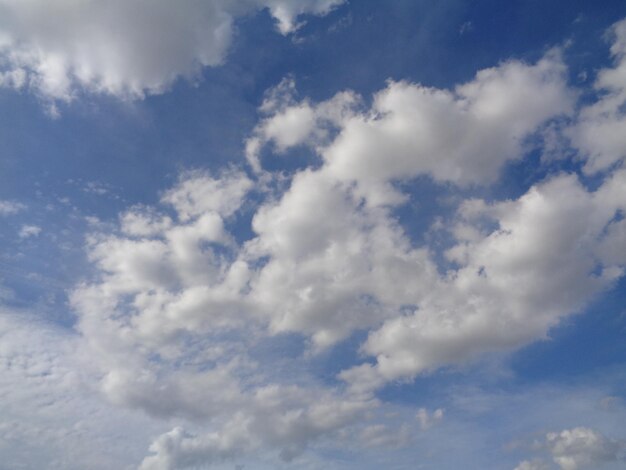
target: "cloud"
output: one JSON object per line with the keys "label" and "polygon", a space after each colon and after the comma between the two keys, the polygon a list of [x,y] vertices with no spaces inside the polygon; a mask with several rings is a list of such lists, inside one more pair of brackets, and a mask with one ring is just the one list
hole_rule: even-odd
{"label": "cloud", "polygon": [[220,462],[259,448],[279,448],[281,461],[289,462],[302,453],[309,442],[322,436],[329,437],[336,431],[359,418],[363,419],[363,412],[370,408],[369,403],[340,401],[328,393],[291,387],[268,386],[258,389],[248,400],[248,404],[229,411],[229,417],[218,432],[197,435],[178,428],[158,437],[149,448],[154,455],[146,457],[140,466],[140,470],[169,470],[191,468]]}
{"label": "cloud", "polygon": [[18,236],[23,239],[38,236],[41,232],[41,227],[34,225],[23,225],[20,230]]}
{"label": "cloud", "polygon": [[[405,82],[390,82],[365,110],[364,100],[348,90],[320,103],[296,99],[295,83],[289,78],[268,93],[246,149],[252,172],[230,167],[220,173],[186,172],[155,206],[133,206],[119,216],[118,227],[94,226],[86,247],[95,275],[72,291],[71,303],[78,316],[77,327],[102,375],[101,389],[112,402],[185,423],[155,439],[142,465],[145,470],[215,464],[239,454],[272,450],[289,462],[315,443],[353,436],[386,446],[402,441],[411,431],[389,440],[375,411],[380,405],[375,390],[390,382],[411,380],[418,374],[475,360],[486,353],[508,351],[545,337],[563,317],[578,312],[622,277],[625,265],[626,170],[612,168],[591,189],[574,173],[551,174],[511,200],[464,199],[466,188],[494,183],[507,163],[525,156],[524,140],[551,119],[572,112],[576,93],[566,86],[566,68],[555,50],[533,65],[511,60],[479,72],[473,80],[448,91]],[[395,212],[413,197],[404,184],[424,176],[452,201],[440,215],[436,234],[427,226],[407,228]],[[358,351],[364,357],[338,373],[343,382],[329,384],[311,376],[308,361],[358,332],[366,336]],[[307,145],[317,153],[319,162],[285,175],[264,171],[261,157],[265,145],[278,157]],[[288,374],[258,351],[259,346],[286,338],[298,345],[281,352]],[[443,420],[443,407],[431,412],[422,407],[413,423],[426,429]],[[448,244],[442,249],[421,233],[442,238]]]}
{"label": "cloud", "polygon": [[6,216],[15,214],[25,209],[26,206],[23,204],[18,202],[5,200],[0,200],[0,216]]}
{"label": "cloud", "polygon": [[579,311],[597,294],[611,287],[616,279],[622,276],[624,267],[621,260],[602,255],[603,247],[621,238],[621,221],[614,219],[624,208],[623,190],[619,189],[625,182],[626,172],[617,173],[594,192],[588,192],[573,175],[559,175],[533,187],[519,199],[489,205],[483,202],[469,201],[460,206],[458,223],[471,225],[470,237],[465,236],[465,228],[457,237],[457,243],[447,251],[447,258],[458,266],[432,286],[429,294],[415,301],[418,306],[412,314],[387,320],[381,328],[370,333],[363,350],[378,359],[376,366],[365,365],[343,373],[342,377],[351,382],[372,386],[452,363],[459,363],[486,351],[512,348],[545,336],[549,328],[557,323],[563,315]]}
{"label": "cloud", "polygon": [[[507,350],[542,337],[562,316],[578,310],[596,294],[608,288],[622,272],[621,260],[604,253],[608,241],[623,240],[615,214],[624,208],[625,172],[616,172],[594,191],[586,190],[574,175],[560,174],[537,185],[516,200],[491,202],[473,199],[462,203],[448,226],[456,241],[446,254],[456,267],[442,276],[427,250],[413,248],[401,226],[382,208],[362,205],[349,187],[322,169],[299,171],[287,190],[260,203],[252,220],[253,238],[239,244],[228,230],[253,182],[241,173],[231,171],[218,175],[189,173],[163,195],[161,208],[136,206],[122,215],[119,234],[93,234],[88,253],[101,274],[94,282],[77,287],[71,298],[79,317],[79,327],[104,373],[103,391],[114,403],[143,409],[154,416],[206,421],[214,430],[208,433],[176,430],[155,440],[144,468],[171,468],[203,462],[218,462],[236,454],[271,448],[290,459],[300,454],[313,442],[361,422],[378,404],[370,392],[390,380],[409,378],[425,370],[466,361],[488,351]],[[358,328],[371,330],[362,350],[376,357],[376,363],[358,366],[340,374],[351,385],[347,393],[330,391],[318,385],[293,386],[269,371],[272,365],[249,353],[257,341],[290,331],[310,335],[315,351],[336,343]],[[416,418],[424,430],[441,420],[444,411],[420,409]],[[361,438],[391,443],[372,427]],[[172,206],[175,214],[164,214]]]}
{"label": "cloud", "polygon": [[439,408],[430,413],[424,408],[419,408],[416,417],[420,424],[422,430],[426,430],[433,426],[437,424],[443,419],[444,415],[444,409]]}
{"label": "cloud", "polygon": [[295,31],[301,24],[297,21],[299,16],[306,14],[310,14],[322,16],[326,14],[337,6],[345,2],[344,0],[260,0],[260,4],[267,7],[277,22],[278,29],[283,34],[287,34]]}
{"label": "cloud", "polygon": [[[255,137],[247,143],[249,156],[266,142],[274,142],[279,152],[295,145],[308,144],[315,148],[323,159],[329,172],[339,180],[356,183],[358,192],[370,204],[396,204],[404,199],[390,185],[395,180],[405,180],[421,175],[428,175],[438,182],[451,182],[462,186],[493,183],[506,162],[522,158],[524,139],[550,118],[572,112],[576,94],[566,86],[566,69],[557,50],[553,50],[534,66],[513,60],[478,72],[474,80],[450,90],[442,90],[402,81],[389,83],[387,87],[376,94],[371,109],[361,112],[354,110],[360,98],[349,92],[340,93],[328,101],[313,105],[307,101],[294,102],[291,87],[280,84],[278,98],[274,95],[265,105],[274,113],[257,127]],[[326,138],[334,133],[337,137],[328,142]]]}
{"label": "cloud", "polygon": [[250,296],[270,321],[271,330],[275,332],[290,331],[302,332],[312,336],[313,343],[319,347],[329,346],[344,338],[353,331],[374,325],[404,304],[411,303],[415,296],[423,295],[436,276],[436,267],[425,250],[413,249],[400,228],[385,211],[364,207],[350,189],[324,171],[304,171],[295,176],[290,187],[276,203],[271,202],[259,208],[253,219],[253,229],[259,235],[245,245],[248,257],[269,258],[252,281]]}
{"label": "cloud", "polygon": [[549,466],[544,462],[540,460],[534,460],[532,461],[526,460],[521,462],[516,466],[514,470],[549,470]]}
{"label": "cloud", "polygon": [[[250,293],[254,265],[227,230],[230,218],[235,217],[252,182],[241,173],[229,171],[217,176],[194,172],[184,175],[176,186],[162,195],[163,208],[174,207],[175,215],[167,216],[155,208],[136,206],[120,217],[121,229],[118,234],[93,234],[88,254],[101,273],[96,283],[80,285],[72,294],[72,304],[80,316],[78,327],[103,373],[102,390],[113,403],[142,409],[155,417],[171,417],[202,422],[215,429],[212,433],[175,430],[157,439],[151,449],[155,455],[146,458],[142,468],[183,468],[199,462],[217,462],[238,452],[267,448],[277,449],[284,460],[290,460],[303,453],[309,443],[351,425],[367,411],[377,407],[372,398],[347,397],[311,383],[306,387],[282,383],[282,377],[275,378],[270,364],[265,364],[249,352],[259,337],[267,336],[266,324]],[[310,381],[304,372],[302,381]]]}
{"label": "cloud", "polygon": [[575,428],[547,434],[546,439],[547,444],[555,462],[563,470],[595,469],[603,464],[616,461],[621,447],[618,442],[608,438],[597,431],[589,428],[581,427]]}
{"label": "cloud", "polygon": [[97,391],[98,373],[85,361],[80,336],[71,330],[46,323],[30,312],[21,311],[15,312],[0,307],[0,450],[3,468],[46,468],[62,470],[128,468],[129,463],[138,462],[151,434],[161,432],[164,426],[138,413],[118,408],[106,403]]}
{"label": "cloud", "polygon": [[231,43],[235,18],[266,8],[276,20],[279,31],[286,35],[297,29],[299,17],[304,14],[325,15],[343,0],[238,0],[234,1],[198,0],[187,1],[182,5],[163,0],[150,2],[117,0],[64,0],[53,2],[42,0],[15,1],[1,0],[0,5],[0,86],[30,89],[52,100],[70,100],[82,91],[108,94],[131,99],[164,92],[180,77],[195,79],[203,67],[221,65]]}
{"label": "cloud", "polygon": [[594,174],[608,170],[612,167],[621,165],[626,155],[626,114],[624,110],[626,102],[626,19],[614,24],[610,31],[614,41],[610,49],[614,60],[614,67],[601,69],[598,73],[594,86],[599,97],[596,102],[581,109],[578,121],[568,132],[570,138],[574,147],[579,149],[585,159],[584,171],[589,174]]}

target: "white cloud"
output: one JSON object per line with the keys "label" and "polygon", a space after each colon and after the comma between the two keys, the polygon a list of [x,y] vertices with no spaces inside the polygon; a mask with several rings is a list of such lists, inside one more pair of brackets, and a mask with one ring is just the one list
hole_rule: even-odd
{"label": "white cloud", "polygon": [[0,450],[3,468],[45,468],[63,470],[127,468],[139,462],[150,435],[162,431],[163,425],[132,411],[117,408],[106,403],[97,391],[98,374],[85,359],[80,337],[71,330],[48,324],[26,311],[12,312],[0,307]]}
{"label": "white cloud", "polygon": [[247,397],[246,403],[234,409],[229,409],[229,417],[218,432],[196,435],[177,428],[157,438],[149,449],[156,455],[145,457],[140,470],[169,470],[189,468],[216,463],[256,449],[267,447],[279,449],[281,460],[288,462],[301,454],[309,442],[322,436],[331,437],[334,432],[359,418],[363,419],[363,412],[371,406],[365,402],[351,402],[338,400],[327,392],[310,390],[305,391],[296,387],[286,387],[268,386],[257,390],[252,396]]}
{"label": "white cloud", "polygon": [[252,282],[251,297],[268,317],[273,331],[298,331],[311,335],[316,347],[328,346],[345,337],[354,330],[374,325],[404,303],[411,303],[414,297],[424,293],[436,275],[435,265],[430,261],[426,251],[411,248],[400,227],[384,211],[362,207],[348,187],[337,181],[325,171],[303,171],[294,178],[291,187],[277,203],[270,203],[259,208],[253,220],[253,227],[258,236],[246,245],[248,256],[269,259]]}
{"label": "white cloud", "polygon": [[218,178],[214,178],[208,175],[197,172],[192,172],[184,176],[179,185],[173,190],[168,191],[163,197],[163,201],[173,206],[177,211],[181,220],[185,221],[191,218],[207,212],[213,212],[225,217],[229,216],[241,206],[244,197],[253,184],[243,173],[235,171],[227,171]]}
{"label": "white cloud", "polygon": [[536,460],[530,461],[526,460],[521,462],[516,466],[514,470],[549,470],[549,466],[544,462],[540,460]]}
{"label": "white cloud", "polygon": [[203,66],[216,66],[223,61],[231,42],[234,18],[267,8],[275,19],[282,35],[297,30],[299,16],[305,14],[324,15],[344,0],[191,0],[181,4],[163,0],[149,2],[118,0],[63,0],[52,2],[41,0],[14,1],[2,0],[0,4],[0,85],[18,88],[26,86],[48,98],[69,100],[79,91],[106,93],[126,98],[137,98],[145,95],[162,93],[179,77],[195,79]]}
{"label": "white cloud", "polygon": [[594,87],[600,96],[596,102],[583,108],[580,112],[578,122],[569,130],[568,134],[574,146],[580,150],[586,159],[584,169],[587,173],[592,174],[607,170],[616,165],[620,165],[626,156],[626,113],[624,109],[626,102],[626,20],[622,20],[614,25],[611,29],[611,34],[614,39],[611,49],[615,64],[614,68],[601,69],[598,73]]}
{"label": "white cloud", "polygon": [[420,424],[421,430],[426,430],[433,426],[437,424],[443,419],[444,415],[444,409],[438,408],[431,413],[425,408],[418,409],[416,417]]}
{"label": "white cloud", "polygon": [[15,214],[25,209],[26,206],[23,204],[18,202],[6,200],[0,200],[0,216],[6,216]]}
{"label": "white cloud", "polygon": [[[440,182],[452,182],[460,185],[493,183],[506,162],[522,157],[524,138],[549,119],[572,111],[575,95],[566,85],[566,69],[557,50],[553,50],[535,65],[512,61],[478,72],[474,80],[459,86],[453,91],[436,89],[406,82],[390,82],[386,88],[376,94],[371,109],[361,113],[354,111],[359,99],[350,92],[340,93],[330,100],[316,105],[294,102],[292,89],[281,84],[279,97],[287,95],[287,99],[278,100],[273,96],[268,107],[274,114],[261,123],[253,140],[248,143],[249,157],[265,142],[274,142],[279,152],[294,145],[306,143],[316,148],[325,161],[328,171],[339,180],[357,183],[358,192],[371,204],[401,203],[403,197],[391,188],[391,182],[425,174]],[[339,135],[329,143],[324,140],[329,134],[327,128],[335,129]]]}
{"label": "white cloud", "polygon": [[615,441],[606,437],[597,431],[589,428],[581,427],[577,427],[572,429],[547,434],[546,438],[547,444],[555,462],[563,470],[595,469],[606,463],[617,461],[620,445]]}
{"label": "white cloud", "polygon": [[38,236],[41,232],[41,227],[34,225],[23,225],[20,230],[18,236],[23,239]]}
{"label": "white cloud", "polygon": [[279,31],[283,34],[287,34],[296,30],[302,24],[297,21],[299,16],[305,14],[324,15],[337,6],[345,2],[345,0],[257,0],[261,5],[267,7],[276,20]]}
{"label": "white cloud", "polygon": [[[293,82],[288,79],[269,94],[260,111],[265,114],[246,145],[256,177],[231,168],[218,175],[189,171],[154,207],[134,206],[120,216],[119,231],[95,225],[87,248],[97,276],[74,289],[71,300],[78,316],[78,326],[103,376],[102,389],[111,401],[195,426],[176,427],[155,440],[142,468],[165,469],[215,464],[236,454],[273,449],[287,461],[303,453],[311,443],[351,434],[385,446],[403,440],[389,437],[379,421],[361,426],[379,404],[373,397],[376,388],[394,380],[409,380],[423,372],[476,359],[487,352],[507,351],[544,337],[565,316],[577,312],[624,274],[625,230],[621,215],[626,209],[626,170],[616,170],[604,176],[594,191],[584,186],[575,174],[551,175],[514,200],[496,201],[473,199],[461,202],[456,213],[439,219],[439,228],[451,241],[442,264],[427,236],[420,246],[405,229],[393,210],[411,196],[394,183],[426,175],[450,196],[459,196],[459,187],[494,182],[507,162],[524,156],[524,139],[551,118],[571,111],[575,94],[565,84],[566,69],[554,50],[533,66],[512,60],[478,73],[474,80],[451,91],[394,81],[376,95],[371,109],[363,111],[360,98],[348,91],[319,104],[296,100]],[[306,365],[311,355],[338,343],[357,331],[369,333],[359,352],[376,359],[340,372],[348,387],[322,385],[308,375]],[[302,144],[318,152],[321,164],[287,176],[264,173],[258,155],[267,143],[279,154]],[[252,351],[257,344],[291,333],[309,342],[305,355],[285,353],[291,374],[282,374]],[[444,411],[421,408],[414,423],[425,430],[442,421]],[[243,242],[230,232],[242,219],[242,206],[251,217],[251,235]]]}
{"label": "white cloud", "polygon": [[240,173],[227,172],[218,178],[191,172],[163,196],[162,204],[176,208],[176,217],[168,218],[154,208],[136,206],[120,217],[122,231],[117,234],[94,235],[91,240],[90,257],[101,272],[97,282],[81,286],[72,294],[72,302],[80,317],[78,328],[88,343],[103,372],[102,390],[114,403],[142,409],[155,416],[205,421],[211,432],[188,433],[178,429],[157,439],[151,449],[155,454],[144,461],[143,468],[183,468],[199,462],[218,462],[240,450],[277,449],[286,461],[302,453],[309,443],[349,425],[377,404],[370,398],[346,397],[316,386],[301,387],[273,382],[271,367],[250,356],[248,350],[257,337],[267,335],[266,326],[250,292],[255,263],[245,261],[245,252],[227,232],[224,217],[234,216],[251,182]]}
{"label": "white cloud", "polygon": [[[517,200],[488,205],[474,202],[460,206],[460,222],[470,224],[478,235],[469,239],[457,239],[457,244],[448,250],[447,257],[459,267],[450,271],[432,287],[429,294],[414,300],[418,307],[413,314],[390,319],[378,330],[371,332],[363,348],[369,354],[377,358],[376,366],[365,365],[345,372],[341,376],[359,388],[377,385],[451,363],[464,362],[486,351],[512,348],[545,336],[549,328],[557,323],[562,316],[579,310],[595,295],[610,287],[623,273],[623,261],[601,255],[607,243],[619,240],[621,225],[614,217],[625,209],[626,200],[622,196],[626,173],[621,171],[608,180],[595,192],[589,192],[571,175],[561,175],[535,186]],[[495,223],[495,228],[487,229],[489,222]]]}
{"label": "white cloud", "polygon": [[294,146],[305,144],[318,147],[327,142],[331,135],[331,130],[337,126],[341,126],[343,121],[354,114],[355,108],[360,102],[360,97],[349,91],[339,93],[332,98],[319,104],[312,104],[307,100],[296,102],[296,87],[294,79],[289,77],[282,80],[280,84],[269,91],[260,109],[266,116],[256,127],[252,136],[246,141],[246,157],[256,171],[260,171],[259,153],[262,147],[268,143],[274,144],[275,150],[279,155]]}
{"label": "white cloud", "polygon": [[[607,241],[620,237],[615,213],[624,209],[625,172],[616,173],[593,192],[586,190],[573,175],[560,175],[537,185],[517,200],[491,203],[473,199],[461,205],[454,222],[474,227],[474,231],[451,229],[458,239],[447,255],[458,267],[442,276],[427,250],[413,248],[400,226],[385,209],[361,205],[350,188],[323,169],[298,172],[288,189],[276,199],[271,196],[257,208],[252,223],[256,236],[239,246],[228,233],[226,221],[217,211],[234,218],[251,181],[237,173],[224,173],[221,178],[191,173],[163,196],[163,205],[176,207],[176,217],[165,216],[158,208],[134,207],[120,218],[122,233],[93,235],[89,254],[100,270],[100,278],[75,290],[72,300],[80,318],[79,327],[103,370],[103,391],[115,403],[143,409],[153,415],[206,421],[212,431],[186,432],[176,430],[156,440],[143,468],[169,468],[221,461],[235,454],[276,448],[286,459],[301,454],[309,444],[355,424],[377,405],[369,393],[389,380],[409,378],[425,370],[465,361],[488,351],[510,349],[541,337],[564,315],[574,312],[621,275],[621,261],[602,254]],[[256,339],[293,331],[310,335],[317,350],[333,344],[358,329],[371,329],[363,351],[378,358],[375,366],[363,365],[341,373],[351,387],[347,395],[322,388],[285,385],[266,369],[271,366],[248,354]],[[416,419],[424,430],[441,421],[444,411],[420,409]],[[383,435],[377,427],[361,433],[362,439],[391,443],[403,441]]]}
{"label": "white cloud", "polygon": [[376,424],[374,425],[367,426],[360,432],[360,439],[366,448],[384,447],[392,449],[397,449],[405,446],[411,441],[411,429],[405,424],[401,425],[398,429],[394,429],[389,426],[382,424]]}

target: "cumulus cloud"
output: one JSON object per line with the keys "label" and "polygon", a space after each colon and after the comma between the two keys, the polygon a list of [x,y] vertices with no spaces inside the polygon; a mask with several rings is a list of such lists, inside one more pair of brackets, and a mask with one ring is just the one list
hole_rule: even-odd
{"label": "cumulus cloud", "polygon": [[349,188],[324,171],[304,171],[294,178],[291,187],[277,203],[270,202],[259,209],[253,220],[253,227],[258,236],[245,246],[249,256],[270,258],[253,280],[251,297],[269,319],[272,331],[298,331],[310,335],[317,346],[328,346],[345,337],[352,331],[375,324],[405,303],[411,303],[414,297],[424,293],[436,275],[436,268],[425,250],[412,248],[400,228],[385,211],[362,207]]}
{"label": "cumulus cloud", "polygon": [[[581,311],[595,296],[611,287],[624,274],[625,250],[626,170],[612,169],[591,189],[574,173],[551,174],[512,200],[469,199],[460,202],[453,214],[442,214],[437,231],[450,243],[442,253],[408,231],[394,211],[412,197],[398,182],[425,176],[450,196],[463,196],[463,187],[492,184],[508,162],[524,157],[524,140],[552,118],[572,112],[575,93],[566,86],[566,70],[557,51],[552,51],[534,65],[512,60],[479,72],[472,81],[447,91],[404,82],[391,82],[376,95],[369,110],[358,95],[346,91],[320,103],[297,99],[293,80],[287,79],[269,93],[260,110],[262,117],[246,145],[251,174],[232,167],[220,173],[188,172],[153,206],[134,206],[120,216],[118,230],[95,227],[86,248],[97,273],[73,291],[71,301],[78,316],[77,326],[103,375],[102,390],[115,403],[142,409],[154,416],[174,418],[202,424],[202,429],[178,427],[155,439],[143,469],[181,468],[218,463],[238,453],[270,448],[289,461],[326,436],[356,434],[366,441],[392,444],[380,422],[352,432],[379,405],[374,391],[393,380],[410,380],[420,373],[473,360],[488,352],[507,351],[544,337],[565,316]],[[372,358],[341,371],[339,387],[324,386],[306,374],[307,359],[357,333],[367,334],[359,353]],[[263,170],[261,154],[265,145],[279,155],[304,144],[319,155],[318,165],[277,176]],[[291,334],[304,344],[305,354],[287,352],[290,374],[282,375],[253,352],[255,345]],[[416,422],[425,430],[442,420],[443,409],[431,411],[419,409]],[[249,222],[249,236],[243,237],[234,227]]]}
{"label": "cumulus cloud", "polygon": [[[545,440],[535,442],[532,447],[537,451],[546,451],[560,470],[579,470],[603,468],[607,466],[614,468],[612,464],[622,461],[621,453],[624,448],[624,443],[606,436],[597,430],[589,427],[581,426],[556,432],[550,432],[545,435]],[[524,460],[514,470],[547,470],[554,467],[544,459],[538,458],[531,460]]]}
{"label": "cumulus cloud", "polygon": [[[356,182],[360,195],[364,196],[369,204],[399,203],[404,199],[389,184],[395,180],[427,175],[439,182],[450,182],[461,185],[493,183],[506,162],[522,157],[524,139],[549,118],[572,112],[575,95],[566,85],[565,68],[558,50],[553,50],[535,65],[512,61],[478,72],[474,80],[450,90],[441,90],[407,82],[390,82],[386,88],[376,94],[371,109],[356,113],[354,106],[360,99],[350,92],[340,93],[328,101],[315,105],[306,102],[293,102],[293,98],[278,100],[273,96],[269,103],[273,114],[257,127],[255,138],[248,142],[248,154],[253,153],[264,142],[274,142],[279,152],[295,145],[307,143],[317,149],[333,177],[348,182]],[[329,127],[339,134],[329,143],[325,142]]]}
{"label": "cumulus cloud", "polygon": [[611,49],[611,53],[614,59],[614,67],[601,69],[598,73],[594,86],[600,97],[596,102],[582,109],[578,121],[568,132],[574,146],[582,152],[585,159],[584,169],[587,173],[592,174],[607,170],[616,165],[621,165],[626,155],[626,114],[624,110],[626,102],[626,19],[614,24],[610,31],[613,42]]}
{"label": "cumulus cloud", "polygon": [[[217,429],[211,433],[195,435],[178,429],[157,439],[151,449],[155,454],[144,461],[143,468],[187,468],[199,462],[218,462],[238,451],[269,447],[277,449],[283,459],[290,460],[303,452],[309,442],[348,426],[377,404],[372,398],[347,397],[312,385],[305,387],[272,382],[272,369],[249,355],[249,349],[266,328],[263,311],[257,307],[251,293],[255,262],[227,231],[228,217],[234,217],[251,183],[244,174],[230,171],[215,177],[207,174],[189,173],[173,188],[162,196],[163,207],[174,207],[173,218],[155,209],[136,206],[120,217],[121,226],[118,234],[94,234],[90,242],[90,258],[102,272],[98,282],[81,286],[72,294],[72,302],[80,317],[79,328],[103,370],[102,390],[114,403],[143,409],[155,417],[172,416],[211,423]],[[286,307],[276,304],[282,314]]]}
{"label": "cumulus cloud", "polygon": [[444,415],[444,409],[438,408],[431,413],[430,414],[426,408],[419,408],[416,417],[422,429],[426,430],[433,426],[437,424],[443,419]]}
{"label": "cumulus cloud", "polygon": [[14,201],[4,200],[0,200],[0,216],[6,216],[15,214],[25,209],[26,206],[24,204]]}
{"label": "cumulus cloud", "polygon": [[115,0],[66,0],[51,2],[40,0],[17,1],[3,0],[0,4],[0,86],[19,88],[26,87],[48,98],[68,100],[81,91],[104,93],[126,98],[138,98],[148,94],[163,93],[179,76],[192,79],[198,76],[202,67],[219,65],[223,61],[231,42],[235,18],[266,8],[276,20],[279,31],[285,35],[297,29],[300,16],[305,14],[324,15],[344,0],[238,0],[234,1],[212,0],[193,0],[180,4],[162,0],[150,2]]}
{"label": "cumulus cloud", "polygon": [[521,462],[516,466],[514,470],[549,470],[549,466],[544,462],[540,460],[534,460],[530,461],[526,460]]}
{"label": "cumulus cloud", "polygon": [[616,461],[620,450],[620,446],[618,442],[608,438],[599,432],[590,428],[580,427],[547,434],[546,441],[554,460],[562,470],[569,470],[592,469],[598,468],[603,464]]}
{"label": "cumulus cloud", "polygon": [[41,232],[41,227],[34,225],[23,225],[20,229],[19,234],[18,232],[19,237],[23,239],[38,236]]}
{"label": "cumulus cloud", "polygon": [[[471,202],[460,206],[460,223],[470,223],[474,228],[475,238],[457,238],[457,244],[447,251],[447,257],[459,267],[450,271],[431,288],[430,294],[415,300],[418,307],[413,314],[388,320],[381,328],[371,333],[363,349],[377,358],[377,366],[366,365],[343,373],[345,380],[373,384],[403,377],[446,364],[464,361],[482,352],[517,346],[545,336],[549,328],[557,323],[561,316],[578,311],[596,294],[610,287],[624,273],[621,260],[603,256],[601,252],[607,241],[623,240],[619,231],[622,223],[614,218],[624,210],[625,199],[614,192],[625,183],[626,174],[621,172],[616,174],[595,192],[587,192],[573,175],[560,175],[532,188],[517,200],[488,205]],[[495,228],[486,229],[485,221],[495,222]]]}
{"label": "cumulus cloud", "polygon": [[312,390],[305,390],[295,387],[286,387],[271,386],[258,389],[249,399],[248,403],[236,409],[231,409],[228,418],[218,432],[196,435],[177,428],[157,438],[149,448],[154,455],[146,457],[140,466],[141,470],[168,470],[194,468],[200,465],[208,465],[228,459],[251,450],[266,447],[280,449],[280,458],[284,461],[289,462],[302,453],[309,442],[321,436],[331,437],[334,432],[358,418],[363,418],[363,412],[370,408],[369,403],[357,402],[339,401],[327,392],[317,393]]}
{"label": "cumulus cloud", "polygon": [[21,311],[15,312],[0,306],[0,450],[3,468],[46,468],[61,470],[128,468],[128,464],[139,461],[151,434],[163,432],[163,425],[136,412],[117,408],[104,402],[96,389],[99,373],[83,360],[82,339],[72,330],[46,323],[29,312]]}

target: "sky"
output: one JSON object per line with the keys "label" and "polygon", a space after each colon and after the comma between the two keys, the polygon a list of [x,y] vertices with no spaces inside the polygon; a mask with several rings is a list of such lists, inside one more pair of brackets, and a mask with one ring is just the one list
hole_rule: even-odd
{"label": "sky", "polygon": [[0,0],[0,470],[375,469],[617,470],[626,466],[626,8],[619,0],[439,0],[188,0]]}

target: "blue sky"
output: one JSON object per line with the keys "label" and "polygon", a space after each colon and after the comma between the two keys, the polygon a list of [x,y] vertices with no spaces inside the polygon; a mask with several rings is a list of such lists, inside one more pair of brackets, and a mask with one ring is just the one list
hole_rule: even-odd
{"label": "blue sky", "polygon": [[64,469],[453,469],[568,470],[624,468],[626,460],[626,277],[626,9],[621,1],[544,1],[194,0],[189,2],[0,0],[0,469]]}

